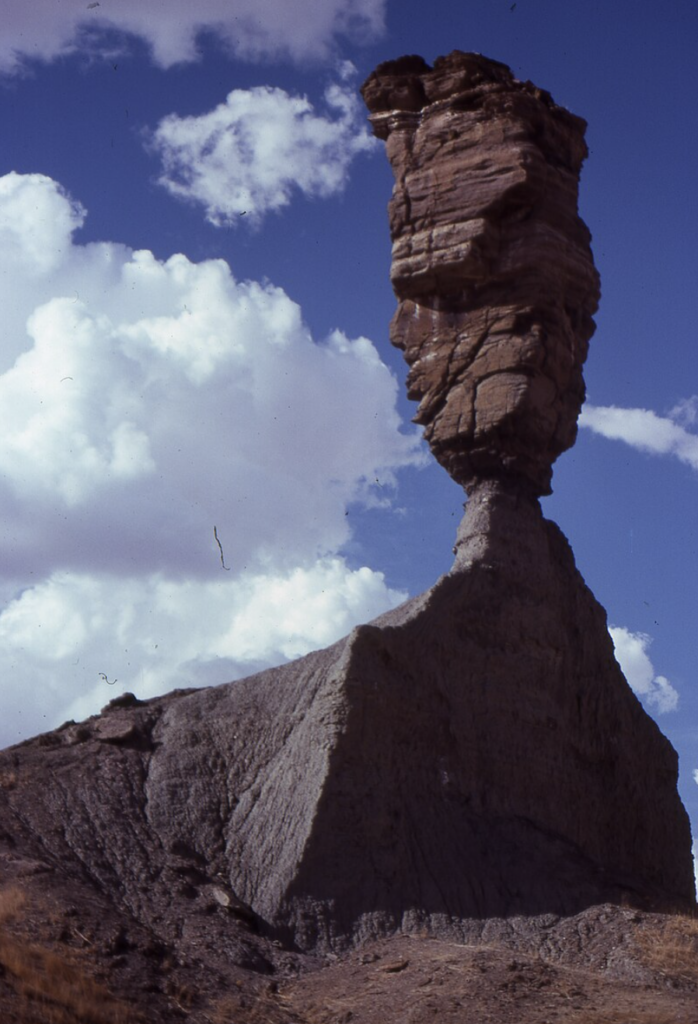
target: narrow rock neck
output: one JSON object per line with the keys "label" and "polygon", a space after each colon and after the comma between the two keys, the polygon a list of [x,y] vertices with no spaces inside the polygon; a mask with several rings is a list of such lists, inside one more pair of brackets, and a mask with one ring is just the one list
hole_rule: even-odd
{"label": "narrow rock neck", "polygon": [[455,559],[451,572],[455,573],[469,569],[476,563],[492,566],[531,566],[539,569],[549,560],[549,546],[545,520],[538,500],[528,491],[513,483],[496,479],[484,479],[472,488],[465,506],[465,514],[458,528],[454,549]]}

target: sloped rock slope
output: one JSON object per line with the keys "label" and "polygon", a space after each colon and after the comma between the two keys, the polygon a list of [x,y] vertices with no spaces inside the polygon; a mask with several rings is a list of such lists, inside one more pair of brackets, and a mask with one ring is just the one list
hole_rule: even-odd
{"label": "sloped rock slope", "polygon": [[240,682],[144,702],[119,701],[103,713],[0,754],[0,778],[13,780],[0,791],[0,833],[4,863],[28,859],[105,894],[127,915],[181,952],[204,943],[214,957],[255,963],[255,949],[240,938],[239,921],[289,948],[328,949],[405,927],[458,937],[466,919],[518,914],[571,913],[605,900],[665,908],[692,906],[693,888],[690,830],[676,791],[677,755],[632,694],[616,664],[603,612],[575,569],[572,553],[557,527],[543,519],[536,501],[487,481],[471,496],[458,538],[455,568],[430,591],[366,626],[331,648]]}

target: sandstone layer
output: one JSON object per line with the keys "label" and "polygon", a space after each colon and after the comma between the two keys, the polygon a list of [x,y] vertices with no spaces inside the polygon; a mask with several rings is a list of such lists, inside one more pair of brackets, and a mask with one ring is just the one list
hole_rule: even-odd
{"label": "sandstone layer", "polygon": [[408,394],[420,402],[415,420],[422,425],[436,459],[467,489],[480,478],[515,478],[535,494],[549,494],[553,460],[575,442],[577,418],[585,396],[582,372],[599,297],[599,284],[590,249],[590,234],[577,214],[578,177],[587,149],[584,139],[586,123],[554,103],[549,94],[515,78],[505,64],[457,51],[430,66],[418,56],[381,64],[362,87],[375,134],[385,140],[396,182],[389,212],[393,244],[391,278],[399,303],[391,328],[391,338],[409,363]]}

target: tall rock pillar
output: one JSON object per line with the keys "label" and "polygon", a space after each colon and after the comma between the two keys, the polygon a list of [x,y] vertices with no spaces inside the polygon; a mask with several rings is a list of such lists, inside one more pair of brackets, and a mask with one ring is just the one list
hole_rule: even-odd
{"label": "tall rock pillar", "polygon": [[391,326],[391,341],[402,350],[409,367],[408,394],[420,403],[416,416],[436,458],[466,490],[483,478],[509,478],[534,495],[549,494],[552,461],[575,442],[578,415],[585,396],[582,372],[599,297],[599,282],[591,254],[589,232],[577,213],[578,179],[587,148],[584,140],[585,122],[554,103],[548,93],[516,79],[506,65],[458,50],[429,67],[420,57],[407,57],[378,66],[362,88],[376,136],[384,139],[396,182],[390,206],[390,229],[393,242],[391,278],[399,304]]}

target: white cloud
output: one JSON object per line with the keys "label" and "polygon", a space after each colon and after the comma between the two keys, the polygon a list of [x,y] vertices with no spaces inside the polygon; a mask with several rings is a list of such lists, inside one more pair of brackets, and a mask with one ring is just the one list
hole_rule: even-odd
{"label": "white cloud", "polygon": [[[381,504],[398,468],[422,462],[417,434],[402,434],[396,408],[397,384],[368,338],[349,339],[338,330],[318,344],[304,325],[299,307],[278,287],[236,279],[221,259],[194,264],[181,254],[160,262],[152,253],[106,243],[77,246],[70,236],[84,214],[47,177],[10,175],[0,181],[0,238],[0,303],[8,316],[0,374],[0,497],[4,515],[0,535],[0,684],[13,688],[13,705],[54,707],[50,725],[77,698],[105,703],[98,672],[133,681],[121,651],[137,652],[142,690],[224,680],[327,642],[402,599],[369,568],[351,569],[340,556],[351,532],[345,512],[349,503]],[[145,655],[155,622],[158,652],[151,665]],[[213,532],[215,524],[231,572],[223,572]],[[25,731],[41,727],[35,713]]]}
{"label": "white cloud", "polygon": [[585,406],[580,417],[579,424],[611,440],[620,440],[641,451],[659,455],[671,455],[698,471],[698,436],[685,428],[695,423],[697,397],[680,402],[666,417],[659,416],[650,410],[631,408]]}
{"label": "white cloud", "polygon": [[69,198],[58,184],[39,175],[20,175],[11,172],[0,179],[0,245],[5,259],[19,261],[23,270],[35,280],[56,269],[63,259],[62,246],[71,233],[84,224],[85,210]]}
{"label": "white cloud", "polygon": [[632,632],[623,627],[610,626],[609,630],[614,644],[616,657],[628,683],[636,694],[643,699],[660,714],[675,710],[678,704],[679,696],[676,690],[664,676],[657,675],[647,652],[652,640],[647,634]]}
{"label": "white cloud", "polygon": [[359,621],[376,616],[407,596],[388,588],[382,575],[367,568],[352,571],[336,556],[280,574],[243,573],[204,580],[173,580],[159,574],[121,578],[91,573],[57,573],[8,602],[0,614],[0,658],[4,680],[12,681],[3,694],[2,743],[12,742],[32,732],[44,731],[70,718],[79,720],[99,709],[116,695],[129,689],[143,699],[177,687],[224,682],[285,661],[338,640]]}
{"label": "white cloud", "polygon": [[203,30],[213,32],[232,53],[247,59],[261,59],[284,56],[298,60],[327,56],[337,35],[345,35],[360,39],[375,38],[383,29],[386,0],[295,0],[292,4],[282,0],[200,0],[195,4],[185,0],[101,0],[98,4],[57,2],[52,0],[3,0],[0,45],[0,71],[17,71],[27,59],[47,60],[78,51],[112,51],[116,44],[112,32],[129,33],[147,42],[158,65],[165,67],[197,58],[197,36]]}
{"label": "white cloud", "polygon": [[697,785],[698,783],[698,769],[694,769],[693,774],[693,778]]}
{"label": "white cloud", "polygon": [[698,396],[694,395],[687,399],[680,400],[669,412],[669,418],[675,422],[685,427],[690,427],[698,422]]}
{"label": "white cloud", "polygon": [[334,83],[324,94],[329,114],[318,114],[306,98],[293,96],[280,89],[267,87],[231,91],[225,102],[201,116],[179,117],[173,113],[162,120],[149,141],[162,160],[164,171],[158,182],[176,197],[204,205],[207,220],[216,225],[236,225],[244,215],[247,221],[258,222],[265,213],[288,205],[295,189],[310,197],[326,198],[344,189],[351,161],[360,153],[372,150],[378,141],[369,136],[354,88]]}

